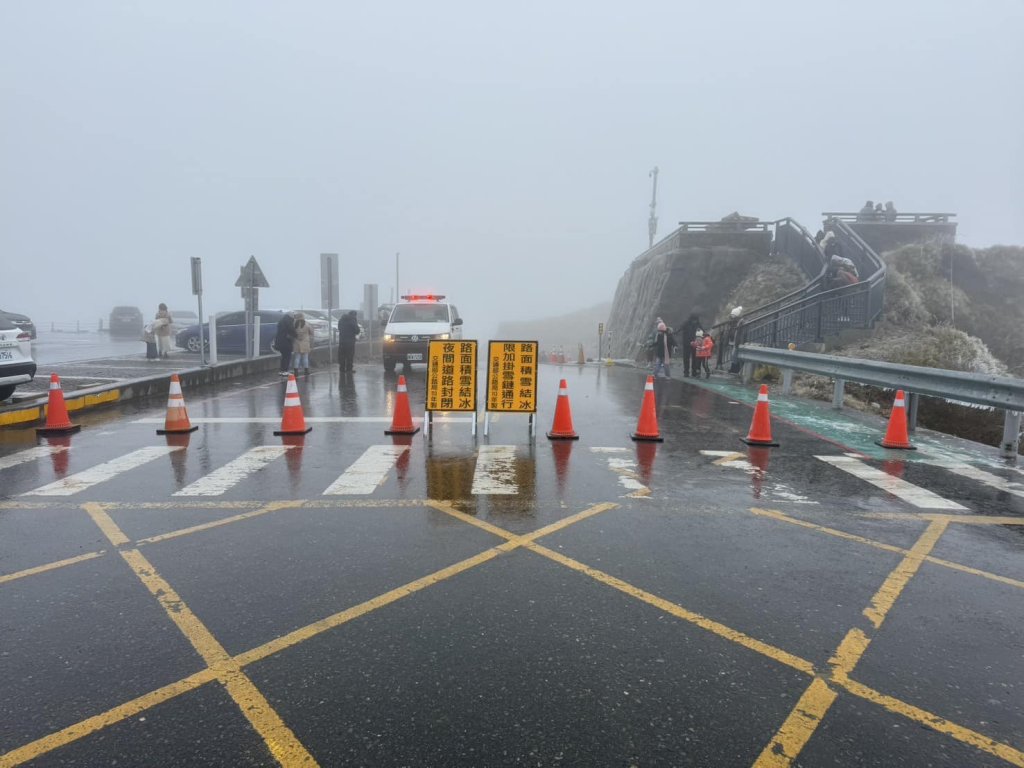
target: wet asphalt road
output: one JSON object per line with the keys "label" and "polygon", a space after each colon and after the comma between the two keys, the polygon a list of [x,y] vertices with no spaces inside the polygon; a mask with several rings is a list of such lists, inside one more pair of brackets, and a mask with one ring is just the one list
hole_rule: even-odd
{"label": "wet asphalt road", "polygon": [[[873,446],[878,424],[799,402],[773,401],[775,449],[749,449],[737,439],[750,427],[752,392],[724,382],[657,382],[657,411],[664,444],[633,443],[644,378],[629,368],[543,368],[537,441],[530,443],[526,416],[500,416],[474,440],[464,414],[437,421],[431,439],[384,437],[394,402],[394,380],[366,365],[348,379],[321,369],[299,384],[312,432],[299,440],[276,438],[285,385],[275,376],[184,395],[199,431],[171,442],[154,434],[164,403],[137,403],[83,417],[84,430],[70,439],[39,442],[31,431],[0,431],[0,765],[747,766],[754,765],[975,766],[1024,764],[1024,474],[993,459],[994,452],[922,434],[918,451],[889,453]],[[567,378],[578,443],[546,440],[561,376]],[[413,414],[422,415],[424,371],[409,375]]]}

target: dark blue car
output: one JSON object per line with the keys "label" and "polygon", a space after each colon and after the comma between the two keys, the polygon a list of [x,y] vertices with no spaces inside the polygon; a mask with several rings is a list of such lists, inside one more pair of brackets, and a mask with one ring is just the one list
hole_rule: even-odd
{"label": "dark blue car", "polygon": [[[226,313],[218,317],[216,327],[218,352],[244,354],[246,333],[244,311]],[[271,346],[276,334],[277,323],[285,313],[281,311],[271,310],[258,310],[260,321],[260,341],[259,350],[261,354],[271,353]],[[179,331],[176,336],[176,346],[197,354],[200,348],[199,325],[191,325]],[[207,349],[209,348],[209,324],[202,324],[203,334]]]}

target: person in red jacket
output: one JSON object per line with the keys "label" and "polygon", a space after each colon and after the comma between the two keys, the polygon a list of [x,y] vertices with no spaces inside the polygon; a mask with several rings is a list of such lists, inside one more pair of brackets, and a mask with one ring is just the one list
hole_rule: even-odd
{"label": "person in red jacket", "polygon": [[694,340],[691,345],[695,351],[695,355],[699,367],[697,374],[699,377],[699,371],[703,370],[706,378],[710,378],[711,375],[709,362],[714,348],[714,340],[710,334],[705,335],[703,331],[698,330]]}

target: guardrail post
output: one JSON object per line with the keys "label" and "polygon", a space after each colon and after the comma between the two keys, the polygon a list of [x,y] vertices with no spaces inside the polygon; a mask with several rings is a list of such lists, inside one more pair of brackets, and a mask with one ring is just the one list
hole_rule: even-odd
{"label": "guardrail post", "polygon": [[908,432],[913,433],[916,431],[916,427],[918,414],[919,396],[917,393],[910,392],[909,395],[909,399],[907,412]]}
{"label": "guardrail post", "polygon": [[843,406],[845,380],[837,377],[834,381],[834,388],[832,405],[834,409],[841,410]]}
{"label": "guardrail post", "polygon": [[1000,447],[1002,457],[1011,459],[1016,463],[1019,450],[1019,444],[1021,432],[1021,412],[1010,411],[1006,410],[1004,420],[1004,432]]}
{"label": "guardrail post", "polygon": [[782,382],[782,395],[789,395],[791,391],[793,375],[793,369],[785,368],[782,372],[783,377]]}
{"label": "guardrail post", "polygon": [[753,375],[753,364],[749,362],[743,363],[741,376],[744,384],[748,384],[752,381]]}

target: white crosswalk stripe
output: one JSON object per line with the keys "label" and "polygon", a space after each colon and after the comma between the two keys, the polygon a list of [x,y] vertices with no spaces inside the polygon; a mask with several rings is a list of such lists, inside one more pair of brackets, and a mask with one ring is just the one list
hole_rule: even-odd
{"label": "white crosswalk stripe", "polygon": [[248,476],[258,471],[274,460],[285,454],[292,446],[256,446],[235,459],[173,494],[175,496],[221,496]]}
{"label": "white crosswalk stripe", "polygon": [[382,484],[401,455],[409,450],[409,446],[397,445],[377,445],[370,447],[330,486],[325,490],[323,495],[370,495]]}
{"label": "white crosswalk stripe", "polygon": [[591,452],[597,454],[606,456],[608,466],[618,477],[619,484],[625,489],[632,492],[628,495],[638,497],[645,496],[650,493],[650,489],[640,479],[638,472],[638,465],[636,460],[628,456],[628,449],[620,447],[591,447]]}
{"label": "white crosswalk stripe", "polygon": [[0,457],[0,470],[26,463],[43,457],[62,452],[67,450],[67,446],[38,446],[15,453],[5,457]]}
{"label": "white crosswalk stripe", "polygon": [[477,495],[514,495],[520,493],[515,478],[515,445],[484,445],[479,447],[472,486],[472,494]]}
{"label": "white crosswalk stripe", "polygon": [[1024,483],[1013,482],[969,464],[941,462],[928,462],[928,463],[964,477],[977,481],[1000,491],[1024,497]]}
{"label": "white crosswalk stripe", "polygon": [[70,496],[109,480],[123,473],[178,450],[182,450],[181,446],[150,446],[134,451],[112,460],[67,477],[24,494],[30,496]]}
{"label": "white crosswalk stripe", "polygon": [[815,458],[836,467],[889,493],[918,508],[929,509],[964,510],[968,508],[944,498],[930,491],[903,480],[871,466],[852,456],[819,455]]}

